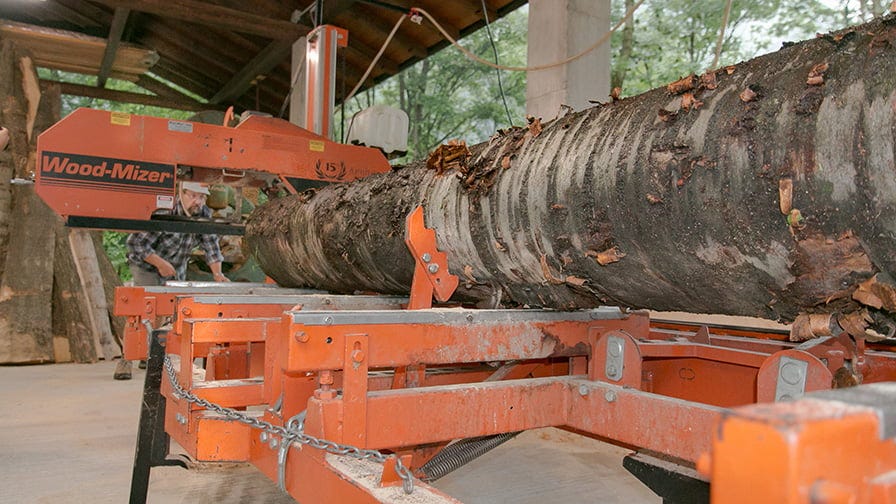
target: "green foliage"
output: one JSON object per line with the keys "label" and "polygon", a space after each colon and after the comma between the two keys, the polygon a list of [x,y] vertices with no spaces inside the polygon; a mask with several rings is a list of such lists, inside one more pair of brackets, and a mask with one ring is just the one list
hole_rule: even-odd
{"label": "green foliage", "polygon": [[[498,129],[508,126],[494,69],[469,60],[456,48],[448,47],[350,100],[344,107],[346,122],[355,113],[376,103],[389,105],[403,109],[410,118],[409,153],[404,162],[419,159],[448,139],[459,138],[473,144],[486,139]],[[622,29],[611,38],[612,72],[623,78],[623,95],[630,96],[667,84],[691,73],[703,73],[712,65],[727,0],[647,0],[635,14],[630,58],[622,58]],[[816,32],[826,32],[861,22],[883,12],[889,5],[888,0],[734,0],[724,36],[718,67],[729,65],[778,49],[782,42],[811,38]],[[526,66],[528,9],[524,7],[493,23],[492,29],[501,65]],[[517,126],[524,122],[526,73],[502,71],[502,78],[511,116]],[[493,55],[486,32],[483,28],[460,42],[480,57],[491,60]],[[628,2],[612,0],[612,25],[623,17]],[[342,135],[341,127],[337,124],[337,139]]]}
{"label": "green foliage", "polygon": [[[706,0],[699,2],[684,0],[647,0],[634,15],[634,41],[623,87],[623,95],[634,95],[676,80],[691,73],[703,73],[712,65],[717,39],[722,23],[726,0]],[[807,39],[819,32],[823,33],[865,21],[887,9],[885,0],[734,0],[724,39],[718,67],[729,65],[778,49],[782,42]],[[614,34],[612,41],[613,65],[621,64],[619,56],[622,51],[622,30]],[[612,10],[613,24],[624,16],[623,2],[614,0]]]}
{"label": "green foliage", "polygon": [[133,278],[127,263],[127,252],[126,243],[127,233],[111,231],[104,231],[102,239],[103,247],[112,264],[123,282],[129,281]]}

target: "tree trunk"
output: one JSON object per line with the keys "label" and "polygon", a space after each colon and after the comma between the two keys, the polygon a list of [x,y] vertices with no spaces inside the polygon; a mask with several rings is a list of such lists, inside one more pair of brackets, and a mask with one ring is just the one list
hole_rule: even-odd
{"label": "tree trunk", "polygon": [[[614,66],[614,70],[611,75],[611,89],[616,88],[622,88],[624,83],[633,50],[634,40],[634,18],[629,18],[625,23],[622,33],[622,37],[619,54]],[[625,0],[624,5],[624,12],[629,12],[633,8],[634,0]]]}
{"label": "tree trunk", "polygon": [[414,264],[403,242],[405,216],[419,203],[425,206],[427,226],[436,229],[439,247],[448,253],[450,270],[461,278],[458,297],[567,309],[613,304],[650,309],[756,316],[791,321],[799,312],[855,308],[854,290],[874,275],[886,285],[896,270],[896,17],[890,16],[863,26],[810,40],[722,71],[682,83],[563,117],[543,127],[508,131],[475,148],[468,169],[441,175],[419,163],[394,172],[271,202],[251,216],[246,238],[266,273],[283,286],[307,286],[339,292],[369,291],[408,293]]}

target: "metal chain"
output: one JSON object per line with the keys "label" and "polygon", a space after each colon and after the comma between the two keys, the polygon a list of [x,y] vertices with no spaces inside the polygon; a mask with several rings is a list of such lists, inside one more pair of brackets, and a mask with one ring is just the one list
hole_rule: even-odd
{"label": "metal chain", "polygon": [[[378,463],[384,463],[392,455],[387,455],[377,450],[365,449],[350,445],[342,444],[308,435],[299,430],[291,430],[251,416],[239,411],[221,406],[199,397],[185,390],[178,382],[175,369],[169,353],[165,355],[164,366],[175,396],[226,417],[227,420],[235,421],[280,437],[281,442],[296,443],[339,456],[346,456],[360,460],[371,460]],[[399,457],[395,457],[395,471],[401,480],[404,491],[408,494],[414,492],[414,479],[409,469],[404,465]]]}

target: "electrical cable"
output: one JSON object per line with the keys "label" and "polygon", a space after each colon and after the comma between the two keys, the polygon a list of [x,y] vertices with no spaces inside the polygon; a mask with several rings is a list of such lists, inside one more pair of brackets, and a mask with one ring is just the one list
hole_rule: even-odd
{"label": "electrical cable", "polygon": [[279,113],[277,117],[282,119],[286,110],[288,104],[293,91],[299,78],[304,75],[305,63],[305,54],[306,53],[302,52],[302,58],[297,67],[294,75],[288,92],[285,97],[280,109]]}
{"label": "electrical cable", "polygon": [[411,9],[412,13],[418,13],[427,18],[446,39],[463,53],[470,59],[476,62],[498,69],[510,71],[536,71],[548,69],[564,65],[581,58],[606,42],[634,13],[646,0],[639,0],[614,26],[592,45],[581,52],[577,54],[556,62],[528,67],[507,66],[499,65],[483,59],[479,57],[458,43],[428,12],[421,8],[415,8]]}
{"label": "electrical cable", "polygon": [[354,97],[354,96],[361,87],[368,77],[376,64],[382,56],[386,48],[389,44],[400,26],[407,17],[407,14],[403,14],[397,21],[392,30],[363,75],[347,97],[343,99],[343,104]]}
{"label": "electrical cable", "polygon": [[[492,48],[495,60],[495,64],[499,65],[499,58],[494,39],[490,27],[490,21],[488,16],[487,7],[485,0],[481,0],[483,16],[485,21],[486,29],[489,41]],[[508,122],[510,127],[514,127],[513,121],[508,106],[505,93],[502,82],[501,73],[501,69],[495,69],[497,81],[503,104],[507,116]]]}
{"label": "electrical cable", "polygon": [[719,35],[717,40],[713,62],[710,68],[715,69],[718,65],[722,49],[724,39],[724,35],[728,24],[733,1],[734,0],[727,0]]}

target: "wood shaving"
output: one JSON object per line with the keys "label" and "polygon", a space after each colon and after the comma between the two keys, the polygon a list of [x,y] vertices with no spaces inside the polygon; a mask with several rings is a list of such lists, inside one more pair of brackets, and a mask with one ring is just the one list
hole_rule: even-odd
{"label": "wood shaving", "polygon": [[681,104],[681,109],[688,111],[692,109],[696,110],[700,108],[703,104],[703,102],[696,99],[693,93],[687,92],[682,95]]}
{"label": "wood shaving", "polygon": [[426,163],[428,169],[436,170],[437,174],[441,175],[446,172],[451,170],[464,171],[467,167],[472,154],[464,141],[458,140],[451,140],[445,144],[441,145],[430,153]]}
{"label": "wood shaving", "polygon": [[695,85],[696,78],[694,74],[688,76],[671,83],[667,86],[667,90],[669,93],[674,95],[681,94],[687,91],[694,89]]}
{"label": "wood shaving", "polygon": [[741,101],[745,103],[748,103],[756,100],[758,96],[756,92],[749,87],[747,87],[741,92],[739,96]]}
{"label": "wood shaving", "polygon": [[712,90],[716,89],[718,85],[715,72],[705,72],[700,78],[700,85],[704,88],[708,90]]}
{"label": "wood shaving", "polygon": [[540,258],[540,262],[542,271],[544,277],[550,284],[557,285],[565,283],[565,278],[555,276],[553,272],[547,262],[546,255],[542,254]]}
{"label": "wood shaving", "polygon": [[526,117],[528,124],[528,130],[532,137],[536,137],[540,134],[543,129],[540,119],[530,115]]}
{"label": "wood shaving", "polygon": [[784,215],[788,215],[792,208],[793,182],[790,177],[779,179],[779,206],[780,212]]}
{"label": "wood shaving", "polygon": [[585,255],[588,257],[593,257],[602,267],[612,263],[618,262],[627,255],[620,251],[617,245],[601,252],[597,252],[592,250],[585,251]]}
{"label": "wood shaving", "polygon": [[812,85],[816,86],[824,83],[824,77],[825,72],[830,68],[827,62],[815,65],[810,71],[808,75],[807,81],[807,85]]}
{"label": "wood shaving", "polygon": [[620,100],[621,91],[621,87],[616,86],[612,89],[610,94],[609,97],[613,100],[611,101],[615,102]]}

